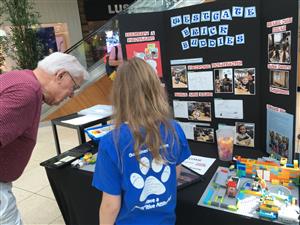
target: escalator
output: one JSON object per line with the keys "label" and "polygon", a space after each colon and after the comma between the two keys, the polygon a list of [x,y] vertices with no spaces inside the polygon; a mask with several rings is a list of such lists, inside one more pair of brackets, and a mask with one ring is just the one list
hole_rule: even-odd
{"label": "escalator", "polygon": [[[204,0],[137,0],[124,10],[112,18],[104,25],[90,34],[66,51],[66,53],[70,54],[76,57],[87,70],[90,74],[89,80],[84,83],[73,99],[69,99],[58,106],[49,106],[45,104],[43,105],[41,119],[45,120],[54,118],[53,113],[59,110],[59,108],[66,107],[66,103],[70,104],[70,101],[73,101],[81,95],[83,95],[85,90],[97,82],[102,86],[102,92],[108,93],[111,87],[107,78],[102,82],[102,78],[106,75],[105,70],[105,64],[104,60],[107,53],[107,40],[112,35],[118,36],[118,16],[121,14],[128,14],[164,11],[208,2]],[[81,100],[81,108],[72,109],[75,112],[82,108],[89,107],[89,104],[84,104],[83,100]],[[98,96],[94,98],[100,97]]]}

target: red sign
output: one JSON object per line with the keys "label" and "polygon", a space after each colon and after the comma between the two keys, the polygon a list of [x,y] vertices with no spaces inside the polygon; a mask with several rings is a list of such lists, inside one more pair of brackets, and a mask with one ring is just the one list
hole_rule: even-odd
{"label": "red sign", "polygon": [[146,42],[130,44],[126,44],[126,50],[127,58],[129,59],[133,57],[137,57],[142,59],[146,61],[148,64],[152,66],[152,68],[156,71],[158,76],[162,78],[162,69],[161,56],[160,43],[159,41],[155,41],[153,42]]}

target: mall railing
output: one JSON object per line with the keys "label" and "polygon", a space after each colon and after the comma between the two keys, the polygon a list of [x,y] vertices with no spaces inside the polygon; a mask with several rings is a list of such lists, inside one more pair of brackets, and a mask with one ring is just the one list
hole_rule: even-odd
{"label": "mall railing", "polygon": [[[104,59],[107,53],[106,46],[107,32],[111,31],[118,34],[118,15],[117,15],[112,18],[104,25],[98,29],[92,32],[84,38],[67,50],[66,53],[70,54],[76,57],[87,70],[90,74],[90,78],[82,85],[80,89],[76,94],[95,82],[105,75],[105,66]],[[119,13],[120,14],[130,14],[148,12],[154,12],[163,11],[199,4],[205,2],[205,0],[137,0],[131,4],[128,8]],[[41,119],[45,119],[48,115],[55,111],[65,103],[65,102],[57,106],[49,106],[45,104],[43,105]]]}

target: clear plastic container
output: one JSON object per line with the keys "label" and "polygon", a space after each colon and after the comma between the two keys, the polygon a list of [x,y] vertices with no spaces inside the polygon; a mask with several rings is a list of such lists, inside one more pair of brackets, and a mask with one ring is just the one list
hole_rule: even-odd
{"label": "clear plastic container", "polygon": [[217,138],[218,152],[219,159],[223,161],[231,161],[232,159],[233,152],[234,138],[234,133],[233,129],[229,128],[221,128],[216,131]]}

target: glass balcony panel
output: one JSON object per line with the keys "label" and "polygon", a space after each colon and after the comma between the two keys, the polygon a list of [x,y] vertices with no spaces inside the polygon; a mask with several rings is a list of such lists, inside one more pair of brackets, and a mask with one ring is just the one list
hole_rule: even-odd
{"label": "glass balcony panel", "polygon": [[[70,54],[76,57],[80,62],[87,70],[90,74],[90,77],[81,87],[75,94],[77,94],[96,81],[105,75],[105,63],[104,59],[106,56],[110,45],[117,43],[109,43],[118,39],[117,37],[119,32],[118,25],[118,16],[116,15],[111,19],[103,26],[91,33],[86,37],[67,50],[66,53]],[[205,2],[205,0],[137,0],[126,9],[118,14],[130,14],[134,13],[155,12],[164,11],[193,5],[198,4]],[[41,119],[43,119],[63,105],[57,106],[48,106],[44,103],[42,110],[42,114]],[[111,38],[110,35],[115,35]]]}

